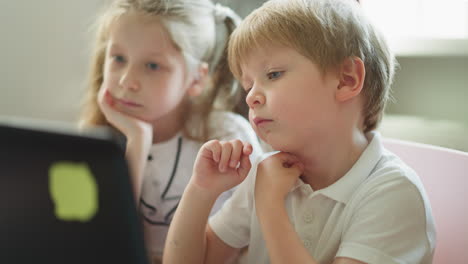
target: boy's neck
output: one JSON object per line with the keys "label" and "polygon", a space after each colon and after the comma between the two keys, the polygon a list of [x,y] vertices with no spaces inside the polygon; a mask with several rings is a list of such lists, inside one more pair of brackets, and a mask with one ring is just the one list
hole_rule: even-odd
{"label": "boy's neck", "polygon": [[298,155],[301,159],[304,165],[305,170],[301,178],[305,183],[311,185],[313,190],[317,190],[325,188],[333,184],[345,175],[353,166],[366,148],[369,142],[365,134],[357,128],[352,133],[348,133],[349,137],[343,137],[343,135],[328,137],[330,140],[326,142],[321,142],[322,147],[316,148],[303,148],[309,150],[320,149],[321,153],[309,153],[305,152]]}

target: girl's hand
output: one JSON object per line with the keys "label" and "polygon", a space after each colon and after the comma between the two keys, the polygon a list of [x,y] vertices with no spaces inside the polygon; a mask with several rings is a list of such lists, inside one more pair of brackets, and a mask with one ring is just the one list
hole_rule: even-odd
{"label": "girl's hand", "polygon": [[304,170],[303,166],[294,155],[284,152],[280,152],[267,158],[258,164],[255,188],[255,197],[257,201],[261,201],[270,202],[275,199],[278,201],[278,199],[284,200],[291,189]]}
{"label": "girl's hand", "polygon": [[101,87],[101,88],[98,94],[98,104],[102,112],[106,118],[108,122],[120,131],[125,135],[128,141],[144,141],[150,145],[151,145],[152,141],[153,129],[151,124],[136,118],[128,115],[119,111],[114,108],[115,101],[110,94],[107,89]]}
{"label": "girl's hand", "polygon": [[214,195],[216,197],[225,191],[241,183],[246,177],[251,168],[251,164],[249,157],[253,150],[251,145],[238,140],[225,141],[211,140],[203,145],[198,154],[195,162],[193,175],[191,179],[191,184]]}
{"label": "girl's hand", "polygon": [[126,151],[125,155],[128,163],[131,174],[131,179],[136,202],[139,202],[144,169],[146,165],[147,158],[152,144],[153,130],[152,125],[136,118],[125,114],[117,110],[113,106],[115,103],[109,92],[105,88],[101,87],[98,96],[98,105],[109,123],[122,132],[126,138]]}

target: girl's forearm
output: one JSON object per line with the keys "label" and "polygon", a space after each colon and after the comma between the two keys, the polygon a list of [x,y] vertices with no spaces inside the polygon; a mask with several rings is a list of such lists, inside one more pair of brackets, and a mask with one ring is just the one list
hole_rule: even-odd
{"label": "girl's forearm", "polygon": [[144,170],[146,166],[147,158],[149,152],[149,148],[145,142],[139,142],[132,140],[128,140],[126,148],[126,157],[130,173],[130,177],[132,185],[135,198],[135,202],[138,203],[140,197],[141,189],[143,178]]}
{"label": "girl's forearm", "polygon": [[256,210],[259,220],[262,232],[265,239],[271,262],[275,264],[284,263],[306,263],[315,264],[317,263],[304,246],[295,230],[290,222],[284,203],[284,199],[279,199],[276,201],[256,202]]}
{"label": "girl's forearm", "polygon": [[210,212],[217,197],[213,197],[195,186],[189,184],[185,190],[170,226],[165,246],[163,257],[163,263],[173,264],[176,263],[187,263],[188,259],[191,263],[203,263],[205,258],[206,240],[205,232]]}

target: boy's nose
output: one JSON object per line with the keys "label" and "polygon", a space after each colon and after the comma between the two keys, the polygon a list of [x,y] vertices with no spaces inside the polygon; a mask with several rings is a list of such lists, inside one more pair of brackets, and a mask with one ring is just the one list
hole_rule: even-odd
{"label": "boy's nose", "polygon": [[257,90],[252,89],[249,93],[246,98],[246,102],[249,107],[250,108],[252,109],[256,107],[260,106],[264,104],[266,100],[265,96],[261,93],[256,91]]}
{"label": "boy's nose", "polygon": [[139,82],[137,73],[131,68],[129,67],[123,74],[120,79],[119,83],[123,88],[136,91],[140,89],[140,84]]}

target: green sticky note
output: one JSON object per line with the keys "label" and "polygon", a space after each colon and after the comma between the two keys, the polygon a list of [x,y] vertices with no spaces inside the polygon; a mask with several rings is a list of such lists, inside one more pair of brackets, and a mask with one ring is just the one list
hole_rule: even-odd
{"label": "green sticky note", "polygon": [[86,163],[80,163],[65,161],[53,163],[49,169],[49,191],[55,207],[55,214],[58,219],[65,221],[75,221],[88,222],[94,217],[98,210],[98,190],[95,178],[91,171]]}

